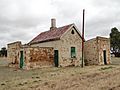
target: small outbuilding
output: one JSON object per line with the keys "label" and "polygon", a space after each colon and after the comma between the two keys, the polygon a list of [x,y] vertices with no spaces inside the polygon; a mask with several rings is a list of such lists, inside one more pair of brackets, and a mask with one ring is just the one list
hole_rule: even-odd
{"label": "small outbuilding", "polygon": [[110,53],[110,39],[109,38],[101,37],[98,36],[98,37],[91,39],[85,42],[84,53],[85,66],[86,65],[103,65],[110,64],[110,58],[111,60]]}

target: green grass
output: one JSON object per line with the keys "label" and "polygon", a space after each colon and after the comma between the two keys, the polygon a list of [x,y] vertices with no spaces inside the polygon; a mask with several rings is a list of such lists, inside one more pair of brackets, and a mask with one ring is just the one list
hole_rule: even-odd
{"label": "green grass", "polygon": [[106,70],[114,68],[115,67],[110,66],[108,67],[103,67],[99,69],[101,70]]}

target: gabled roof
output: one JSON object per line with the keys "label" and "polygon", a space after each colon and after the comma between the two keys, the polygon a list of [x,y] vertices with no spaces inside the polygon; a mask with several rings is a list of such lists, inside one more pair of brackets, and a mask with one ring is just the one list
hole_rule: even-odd
{"label": "gabled roof", "polygon": [[[60,40],[60,38],[68,29],[69,31],[69,27],[70,29],[73,25],[74,27],[74,24],[70,24],[65,26],[57,28],[56,28],[52,30],[46,31],[41,33],[28,43],[31,44],[32,44],[44,42],[58,40]],[[81,36],[81,35],[80,34],[80,36]]]}

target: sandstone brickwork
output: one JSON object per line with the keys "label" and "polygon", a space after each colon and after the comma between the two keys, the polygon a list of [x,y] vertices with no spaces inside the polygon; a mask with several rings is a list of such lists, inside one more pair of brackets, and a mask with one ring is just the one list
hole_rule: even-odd
{"label": "sandstone brickwork", "polygon": [[[82,40],[80,36],[76,30],[74,29],[76,28],[72,28],[62,36],[60,40],[54,41],[52,41],[46,42],[33,44],[30,46],[35,47],[44,47],[42,46],[47,47],[52,47],[55,49],[53,50],[58,50],[59,52],[59,67],[62,66],[62,67],[67,66],[80,66],[81,64],[82,50]],[[71,47],[75,47],[76,49],[76,56],[75,58],[71,58]],[[73,29],[74,33],[74,34],[71,33]]]}
{"label": "sandstone brickwork", "polygon": [[107,64],[110,64],[110,42],[109,38],[99,37],[95,37],[97,38],[91,39],[85,42],[84,52],[84,56],[85,64],[88,65],[101,65],[105,64],[104,60],[104,56],[103,52],[106,51],[106,60]]}
{"label": "sandstone brickwork", "polygon": [[27,69],[32,68],[45,67],[50,66],[54,66],[54,53],[53,48],[47,47],[25,47],[24,49],[23,47],[24,57],[24,64],[25,68],[29,68]]}
{"label": "sandstone brickwork", "polygon": [[23,58],[24,64],[23,68],[27,69],[34,68],[42,67],[47,66],[54,66],[54,52],[53,48],[49,47],[35,47],[25,46],[20,43],[22,42],[16,42],[8,44],[8,60],[9,60],[12,62],[8,65],[11,67],[15,67],[19,68],[20,66],[20,58],[21,54],[20,56],[20,51],[23,51]]}
{"label": "sandstone brickwork", "polygon": [[[62,27],[57,28],[56,26],[53,30],[53,28],[48,31],[40,33],[40,34],[31,40],[28,44],[24,45],[21,44],[21,42],[16,42],[8,44],[8,59],[11,60],[12,64],[14,64],[19,67],[22,65],[24,69],[25,68],[27,69],[46,66],[56,66],[60,67],[71,66],[81,66],[82,58],[82,38],[80,33],[76,26],[74,24],[70,24]],[[110,64],[110,41],[108,38],[100,37],[96,37],[85,42],[84,51],[84,57],[85,65],[95,65]],[[56,56],[55,52],[57,49],[57,58],[54,56]],[[22,60],[21,57],[21,56],[23,56]],[[20,54],[23,53],[23,55]],[[22,62],[22,64],[19,63]],[[56,63],[57,61],[57,65]],[[20,61],[21,60],[23,61]]]}
{"label": "sandstone brickwork", "polygon": [[22,45],[20,41],[16,41],[18,42],[9,43],[8,45],[7,54],[8,61],[9,60],[14,64],[18,64],[19,63],[20,51]]}

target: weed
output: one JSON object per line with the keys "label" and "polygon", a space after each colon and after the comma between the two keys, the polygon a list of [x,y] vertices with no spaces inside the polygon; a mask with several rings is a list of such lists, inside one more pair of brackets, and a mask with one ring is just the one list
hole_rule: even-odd
{"label": "weed", "polygon": [[24,84],[27,84],[27,82],[24,82]]}
{"label": "weed", "polygon": [[24,84],[20,83],[17,85],[24,86],[22,85]]}
{"label": "weed", "polygon": [[36,78],[40,78],[38,75]]}
{"label": "weed", "polygon": [[36,80],[34,81],[32,82],[39,82]]}
{"label": "weed", "polygon": [[115,68],[111,66],[107,67],[104,67],[99,70],[105,70]]}
{"label": "weed", "polygon": [[5,85],[5,83],[0,84],[3,85]]}
{"label": "weed", "polygon": [[45,86],[48,85],[48,82],[45,82],[44,84]]}

